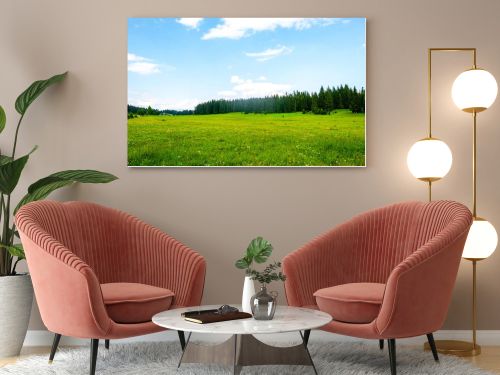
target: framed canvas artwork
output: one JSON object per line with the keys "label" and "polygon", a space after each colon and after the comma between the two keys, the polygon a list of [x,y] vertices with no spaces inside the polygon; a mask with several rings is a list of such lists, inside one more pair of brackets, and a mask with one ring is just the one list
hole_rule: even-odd
{"label": "framed canvas artwork", "polygon": [[365,90],[366,86],[366,18],[128,18],[128,166],[140,167],[313,167],[366,166]]}

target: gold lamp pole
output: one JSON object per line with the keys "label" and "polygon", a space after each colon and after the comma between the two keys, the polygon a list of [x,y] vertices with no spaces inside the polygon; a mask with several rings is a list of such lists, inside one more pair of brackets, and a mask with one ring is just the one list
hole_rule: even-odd
{"label": "gold lamp pole", "polygon": [[446,143],[433,136],[432,129],[432,51],[437,49],[428,49],[428,136],[420,140],[413,144],[408,153],[407,161],[408,167],[415,178],[427,183],[428,189],[428,200],[432,201],[432,183],[441,179],[448,173],[451,168],[452,162],[452,153]]}
{"label": "gold lamp pole", "polygon": [[[472,301],[472,343],[454,340],[436,340],[436,346],[439,353],[461,356],[474,356],[481,353],[481,349],[476,340],[477,320],[477,289],[476,282],[477,274],[476,269],[477,261],[484,259],[491,255],[496,247],[498,239],[494,227],[486,220],[477,216],[477,113],[485,110],[494,102],[497,92],[497,85],[493,76],[485,70],[477,68],[476,63],[477,52],[475,48],[431,48],[428,53],[429,57],[429,90],[428,94],[429,100],[428,104],[429,110],[429,130],[432,122],[431,109],[431,57],[433,51],[450,52],[472,52],[473,62],[472,68],[459,75],[453,84],[452,93],[453,100],[460,109],[473,115],[473,140],[472,151],[473,161],[472,165],[473,207],[472,211],[474,219],[464,249],[463,258],[472,261],[473,270]],[[428,342],[423,346],[426,350],[430,349]],[[432,185],[429,181],[429,190]],[[429,192],[429,201],[431,196]]]}
{"label": "gold lamp pole", "polygon": [[[461,345],[462,351],[460,352],[465,354],[456,354],[463,356],[473,356],[481,354],[481,348],[477,343],[476,330],[477,332],[477,262],[486,258],[466,257],[464,259],[471,261],[473,269],[472,280],[473,281],[472,290],[472,348],[469,343],[463,341]],[[485,220],[477,216],[477,109],[472,109],[473,123],[473,139],[472,152],[473,156],[472,169],[473,181],[472,185],[473,197],[473,208],[472,212],[474,220]],[[474,70],[476,67],[476,53],[474,53]]]}

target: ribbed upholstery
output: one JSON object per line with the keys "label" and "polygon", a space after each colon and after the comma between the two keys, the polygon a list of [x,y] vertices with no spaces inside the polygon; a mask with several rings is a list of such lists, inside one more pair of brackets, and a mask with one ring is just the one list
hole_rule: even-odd
{"label": "ribbed upholstery", "polygon": [[[313,294],[320,289],[348,283],[378,283],[387,284],[380,313],[373,326],[364,330],[358,325],[351,333],[358,336],[369,338],[390,334],[394,337],[408,337],[420,331],[432,332],[431,328],[440,326],[445,318],[465,241],[472,219],[470,211],[463,205],[450,201],[436,201],[431,203],[415,202],[405,202],[366,212],[316,238],[309,243],[284,258],[283,267],[287,278],[285,286],[288,303],[293,306],[316,305]],[[324,329],[349,335],[349,324],[334,321]],[[404,281],[408,283],[406,289],[401,289]],[[413,329],[407,328],[413,324]]]}
{"label": "ribbed upholstery", "polygon": [[[86,202],[71,202],[39,201],[23,206],[16,215],[16,222],[26,253],[29,269],[33,279],[35,292],[43,320],[50,330],[64,335],[95,338],[125,337],[156,331],[160,328],[151,323],[121,325],[109,320],[103,303],[100,284],[125,282],[146,284],[171,290],[175,295],[173,305],[178,306],[191,306],[200,304],[203,291],[206,264],[202,256],[155,228],[121,211]],[[78,295],[81,300],[75,300],[73,306],[66,303]]]}

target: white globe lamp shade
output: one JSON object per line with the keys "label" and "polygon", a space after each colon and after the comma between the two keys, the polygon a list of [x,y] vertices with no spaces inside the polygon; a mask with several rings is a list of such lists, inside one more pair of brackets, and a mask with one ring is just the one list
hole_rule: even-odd
{"label": "white globe lamp shade", "polygon": [[492,74],[482,69],[471,69],[460,74],[455,80],[452,87],[452,98],[456,106],[460,109],[466,112],[480,112],[485,110],[493,104],[497,96],[498,90],[497,82]]}
{"label": "white globe lamp shade", "polygon": [[425,181],[436,181],[444,177],[450,171],[452,164],[452,154],[450,149],[445,142],[435,138],[427,138],[416,142],[410,149],[407,156],[407,164],[410,171],[415,178]]}
{"label": "white globe lamp shade", "polygon": [[482,218],[476,217],[478,218],[474,218],[473,223],[469,231],[462,256],[463,258],[470,259],[484,259],[489,257],[496,249],[498,241],[498,235],[493,225],[488,221]]}

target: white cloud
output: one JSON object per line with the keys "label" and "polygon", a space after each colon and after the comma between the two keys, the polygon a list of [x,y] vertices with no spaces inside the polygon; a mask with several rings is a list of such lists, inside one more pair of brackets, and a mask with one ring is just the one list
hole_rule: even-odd
{"label": "white cloud", "polygon": [[284,94],[292,89],[292,85],[288,84],[276,83],[268,82],[265,77],[259,77],[258,81],[248,79],[244,79],[235,75],[230,77],[230,83],[234,85],[230,90],[220,91],[218,94],[223,97],[228,99],[235,98],[242,98],[261,97]]}
{"label": "white cloud", "polygon": [[154,74],[156,73],[160,73],[160,69],[158,64],[154,63],[146,62],[136,62],[132,63],[129,63],[128,67],[128,71],[144,75]]}
{"label": "white cloud", "polygon": [[218,95],[226,99],[231,99],[236,97],[237,95],[238,94],[234,91],[230,90],[225,90],[218,92]]}
{"label": "white cloud", "polygon": [[150,61],[150,60],[144,57],[136,55],[132,53],[128,53],[128,62],[137,62],[146,61]]}
{"label": "white cloud", "polygon": [[265,76],[261,76],[257,79],[260,81],[266,81],[267,79],[267,77]]}
{"label": "white cloud", "polygon": [[160,73],[160,65],[154,62],[150,59],[130,53],[128,53],[128,71],[140,74],[145,75]]}
{"label": "white cloud", "polygon": [[141,56],[132,53],[128,53],[128,71],[144,75],[159,73],[163,71],[169,71],[176,70],[174,66],[156,63],[154,60]]}
{"label": "white cloud", "polygon": [[245,55],[249,57],[255,58],[257,61],[262,62],[267,61],[276,57],[288,54],[292,52],[292,48],[291,48],[284,46],[278,46],[275,48],[270,48],[260,52],[246,52]]}
{"label": "white cloud", "polygon": [[232,77],[231,75],[230,82],[234,84],[239,84],[244,83],[244,80],[239,77],[240,76],[234,75]]}
{"label": "white cloud", "polygon": [[203,18],[180,18],[176,20],[179,23],[191,29],[197,29],[202,21],[203,21]]}
{"label": "white cloud", "polygon": [[223,18],[221,23],[210,29],[207,33],[202,36],[202,39],[206,40],[219,38],[238,39],[249,36],[261,31],[272,31],[278,28],[283,28],[288,29],[293,28],[297,30],[307,29],[315,25],[324,26],[334,24],[336,19],[320,18]]}
{"label": "white cloud", "polygon": [[192,110],[195,106],[201,102],[198,98],[188,99],[181,99],[177,100],[160,98],[152,96],[148,93],[144,93],[133,95],[133,93],[129,92],[128,104],[141,107],[146,107],[150,106],[153,108],[163,110],[169,109],[172,110]]}

